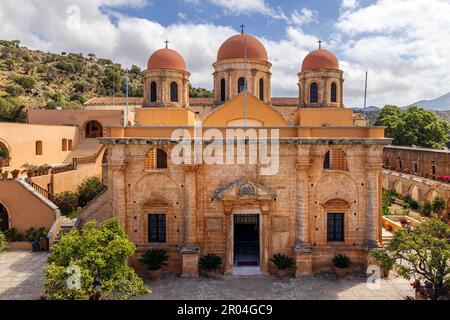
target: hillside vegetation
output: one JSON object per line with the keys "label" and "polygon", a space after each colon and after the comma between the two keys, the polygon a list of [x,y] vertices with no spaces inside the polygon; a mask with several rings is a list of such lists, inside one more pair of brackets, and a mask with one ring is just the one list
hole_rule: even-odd
{"label": "hillside vegetation", "polygon": [[[51,109],[62,108],[78,109],[89,99],[96,96],[125,96],[125,68],[109,59],[97,58],[95,54],[91,53],[86,56],[80,53],[69,53],[63,52],[59,54],[33,50],[20,46],[20,41],[14,41],[0,40],[0,121],[23,121],[25,117],[25,108],[30,107]],[[133,65],[129,71],[129,96],[134,97],[143,96],[142,71],[138,66]],[[205,97],[212,96],[212,92],[201,88],[191,88],[190,95],[196,97]]]}

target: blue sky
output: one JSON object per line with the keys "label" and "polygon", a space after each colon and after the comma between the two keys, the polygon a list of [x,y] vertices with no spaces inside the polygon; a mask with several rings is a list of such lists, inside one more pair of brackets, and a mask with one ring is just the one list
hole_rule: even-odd
{"label": "blue sky", "polygon": [[419,100],[435,98],[450,91],[450,1],[444,0],[191,0],[1,0],[0,5],[0,39],[19,39],[26,47],[54,52],[70,52],[95,53],[98,57],[112,58],[126,67],[134,64],[145,68],[148,57],[156,50],[162,47],[165,39],[170,39],[170,47],[180,52],[186,60],[192,84],[210,89],[212,85],[212,66],[221,43],[238,31],[241,23],[246,24],[246,31],[258,37],[266,47],[272,65],[272,96],[297,96],[297,77],[303,58],[316,47],[318,38],[324,40],[324,47],[337,55],[346,80],[344,91],[345,104],[350,107],[361,107],[363,99],[365,70],[369,69],[369,105],[396,104],[402,106]]}

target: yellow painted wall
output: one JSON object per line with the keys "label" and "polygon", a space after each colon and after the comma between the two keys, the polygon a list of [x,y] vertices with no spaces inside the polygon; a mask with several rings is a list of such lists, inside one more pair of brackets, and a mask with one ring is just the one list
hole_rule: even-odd
{"label": "yellow painted wall", "polygon": [[32,227],[36,228],[43,227],[49,230],[56,218],[55,211],[26,189],[15,180],[0,180],[0,203],[6,207],[10,221],[10,228],[15,228],[20,233],[25,233],[26,230]]}
{"label": "yellow painted wall", "polygon": [[[26,163],[37,165],[62,163],[71,151],[62,151],[62,139],[72,139],[74,147],[78,141],[78,128],[74,126],[64,126],[36,125],[12,123],[0,123],[0,141],[4,143],[9,149],[11,160],[9,170],[17,169],[21,170],[22,165]],[[43,151],[42,155],[36,155],[35,145],[37,140],[42,141],[43,147]]]}
{"label": "yellow painted wall", "polygon": [[[235,97],[222,106],[210,113],[204,120],[203,125],[206,126],[227,126],[230,122],[242,119],[244,118],[244,96],[243,93]],[[288,124],[280,113],[279,113],[272,107],[263,103],[262,101],[251,95],[247,95],[247,118],[261,122],[263,126],[287,126]]]}
{"label": "yellow painted wall", "polygon": [[296,112],[296,125],[303,126],[321,126],[325,125],[332,126],[353,126],[353,110],[345,108],[299,108]]}
{"label": "yellow painted wall", "polygon": [[136,124],[139,126],[190,126],[194,125],[195,116],[194,112],[188,109],[176,108],[140,108],[135,110],[136,115],[135,118]]}

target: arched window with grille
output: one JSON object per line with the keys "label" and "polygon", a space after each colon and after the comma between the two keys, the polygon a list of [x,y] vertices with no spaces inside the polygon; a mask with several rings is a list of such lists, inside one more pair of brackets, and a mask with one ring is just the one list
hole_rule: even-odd
{"label": "arched window with grille", "polygon": [[238,94],[243,91],[244,91],[246,83],[245,79],[246,78],[242,77],[238,79]]}
{"label": "arched window with grille", "polygon": [[310,102],[313,103],[317,103],[318,101],[318,84],[314,82],[310,86]]}
{"label": "arched window with grille", "polygon": [[326,170],[333,170],[348,171],[347,157],[345,153],[342,149],[338,148],[334,148],[330,150],[325,154],[323,168]]}
{"label": "arched window with grille", "polygon": [[144,164],[144,168],[147,170],[163,169],[167,169],[168,168],[167,161],[167,152],[161,149],[152,148],[147,152]]}
{"label": "arched window with grille", "polygon": [[220,98],[222,102],[224,102],[226,98],[226,86],[225,79],[221,79],[220,86]]}
{"label": "arched window with grille", "polygon": [[157,86],[156,82],[152,82],[150,88],[150,102],[157,102]]}
{"label": "arched window with grille", "polygon": [[170,85],[170,92],[171,102],[178,102],[178,84],[176,82],[172,82]]}
{"label": "arched window with grille", "polygon": [[333,82],[331,85],[331,102],[337,102],[337,87],[336,83]]}
{"label": "arched window with grille", "polygon": [[261,78],[259,81],[259,99],[262,101],[264,101],[264,80]]}

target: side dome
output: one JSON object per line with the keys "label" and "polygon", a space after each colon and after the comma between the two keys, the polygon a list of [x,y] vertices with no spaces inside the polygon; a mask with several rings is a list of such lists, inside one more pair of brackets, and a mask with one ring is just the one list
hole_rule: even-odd
{"label": "side dome", "polygon": [[339,70],[339,63],[335,55],[329,51],[324,49],[318,49],[308,54],[303,61],[302,66],[302,72],[316,70],[324,69],[333,70]]}
{"label": "side dome", "polygon": [[217,57],[217,61],[229,59],[244,59],[244,42],[246,37],[247,47],[247,57],[248,59],[268,61],[268,57],[267,52],[263,44],[255,37],[251,35],[245,34],[239,34],[231,37],[224,42],[221,46],[218,51]]}
{"label": "side dome", "polygon": [[148,61],[147,67],[150,71],[150,69],[172,69],[186,71],[186,64],[183,58],[179,53],[174,50],[167,48],[162,49],[158,50],[151,55]]}

